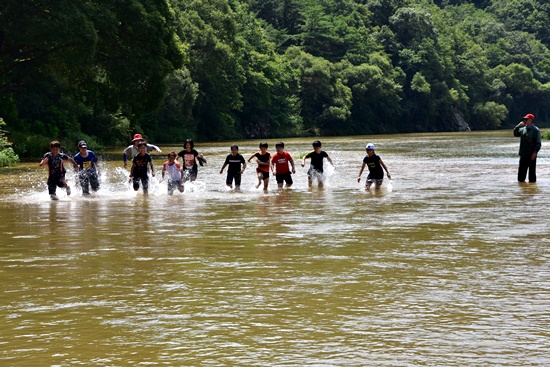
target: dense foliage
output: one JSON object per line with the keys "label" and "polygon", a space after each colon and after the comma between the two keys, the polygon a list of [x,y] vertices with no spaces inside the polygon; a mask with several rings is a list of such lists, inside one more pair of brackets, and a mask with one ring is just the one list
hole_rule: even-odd
{"label": "dense foliage", "polygon": [[19,162],[19,158],[17,154],[16,154],[11,146],[12,144],[8,140],[6,136],[7,132],[3,129],[6,125],[2,118],[0,118],[0,167],[12,166]]}
{"label": "dense foliage", "polygon": [[467,127],[478,130],[512,126],[526,112],[535,113],[538,126],[550,120],[550,6],[545,0],[249,0],[142,0],[68,1],[4,0],[0,13],[0,115],[6,120],[18,153],[37,155],[53,137],[73,142],[85,137],[95,146],[125,143],[131,134],[138,131],[157,143],[181,141],[188,137],[205,140],[313,134],[357,134],[425,131],[452,131]]}

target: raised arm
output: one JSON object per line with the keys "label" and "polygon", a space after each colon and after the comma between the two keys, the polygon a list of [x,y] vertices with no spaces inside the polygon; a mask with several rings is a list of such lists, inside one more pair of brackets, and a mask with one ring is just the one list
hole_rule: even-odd
{"label": "raised arm", "polygon": [[162,152],[162,151],[158,146],[151,144],[147,144],[147,147],[158,152]]}
{"label": "raised arm", "polygon": [[49,161],[48,157],[44,157],[39,164],[39,167],[41,167],[46,164],[47,164],[48,160]]}
{"label": "raised arm", "polygon": [[519,131],[520,128],[526,125],[525,124],[523,121],[520,121],[515,127],[513,131],[513,135],[516,137],[520,137],[521,135]]}

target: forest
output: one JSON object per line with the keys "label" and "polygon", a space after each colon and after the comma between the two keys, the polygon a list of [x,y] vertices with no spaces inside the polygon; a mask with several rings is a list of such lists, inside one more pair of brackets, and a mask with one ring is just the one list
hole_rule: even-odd
{"label": "forest", "polygon": [[[190,138],[203,141],[317,135],[341,135],[499,129],[514,126],[525,113],[534,113],[538,127],[550,126],[550,3],[546,0],[95,0],[4,0],[0,12],[0,116],[3,120],[0,132],[6,134],[19,156],[40,156],[54,138],[71,145],[84,138],[93,149],[128,143],[133,133],[140,133],[155,143],[175,143]],[[2,135],[3,146],[10,145]]]}

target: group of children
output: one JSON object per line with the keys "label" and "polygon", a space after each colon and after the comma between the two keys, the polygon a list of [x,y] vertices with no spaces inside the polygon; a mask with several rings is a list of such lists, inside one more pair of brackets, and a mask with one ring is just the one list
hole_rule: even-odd
{"label": "group of children", "polygon": [[[278,188],[291,187],[293,183],[292,174],[296,173],[294,159],[284,148],[284,142],[279,142],[275,144],[276,153],[272,154],[268,151],[268,145],[265,141],[259,144],[259,150],[250,156],[247,161],[242,156],[237,145],[233,145],[220,170],[221,175],[227,166],[226,185],[231,189],[240,190],[241,178],[248,164],[254,158],[257,165],[256,173],[258,179],[256,189],[263,185],[263,190],[268,191],[270,171],[275,177]],[[88,195],[90,186],[95,193],[99,188],[99,171],[97,156],[88,149],[85,141],[79,141],[78,146],[79,152],[72,158],[60,152],[60,142],[52,141],[50,145],[50,152],[46,153],[41,161],[40,166],[47,164],[49,168],[48,187],[49,194],[53,200],[57,200],[56,191],[57,187],[65,188],[68,196],[71,192],[65,178],[65,169],[63,163],[67,161],[73,164],[78,175],[83,194]],[[176,189],[183,193],[185,188],[184,184],[188,181],[195,182],[198,172],[198,165],[206,164],[206,159],[194,149],[194,143],[190,138],[184,142],[183,150],[178,153],[170,152],[167,156],[167,160],[163,163],[161,183],[166,177],[168,189],[168,194],[172,195]],[[127,167],[128,156],[133,156],[129,179],[137,192],[141,185],[144,195],[148,195],[149,180],[148,175],[149,167],[153,178],[155,173],[150,150],[162,151],[156,146],[147,144],[140,134],[135,134],[132,143],[124,152],[123,156],[124,166]],[[366,153],[357,179],[359,183],[366,165],[369,171],[365,187],[369,190],[373,183],[377,189],[382,185],[385,170],[389,179],[392,179],[388,169],[379,156],[374,153],[374,145],[370,142],[366,147]],[[317,140],[312,143],[313,150],[303,156],[301,164],[304,168],[307,159],[311,159],[311,164],[307,174],[309,188],[315,179],[321,188],[324,183],[323,166],[325,158],[332,165],[334,164],[328,154],[321,149],[323,144]],[[182,165],[178,161],[178,157],[182,157]]]}
{"label": "group of children", "polygon": [[95,193],[99,188],[99,168],[97,156],[91,151],[87,149],[87,143],[81,140],[77,145],[79,152],[72,158],[65,154],[60,152],[61,145],[59,141],[52,141],[50,144],[50,151],[44,155],[39,165],[42,166],[47,165],[49,172],[47,183],[49,194],[52,200],[58,200],[56,193],[56,187],[65,188],[67,195],[71,195],[71,190],[65,178],[66,170],[63,164],[68,161],[73,164],[74,168],[78,173],[78,177],[82,190],[83,195],[90,195],[90,187]]}

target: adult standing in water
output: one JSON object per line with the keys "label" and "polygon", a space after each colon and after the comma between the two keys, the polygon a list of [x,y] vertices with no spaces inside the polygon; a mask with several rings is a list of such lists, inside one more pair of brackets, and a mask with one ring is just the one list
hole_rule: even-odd
{"label": "adult standing in water", "polygon": [[193,182],[196,180],[198,172],[197,159],[202,167],[206,160],[203,155],[198,153],[194,148],[194,143],[192,139],[187,139],[183,146],[184,149],[178,153],[178,157],[182,157],[183,161],[183,176],[184,182],[189,181]]}
{"label": "adult standing in water", "polygon": [[513,133],[515,137],[520,137],[519,157],[520,156],[518,175],[518,182],[525,182],[528,170],[529,172],[529,182],[533,183],[536,182],[536,159],[541,146],[541,139],[540,130],[534,124],[535,116],[532,114],[528,114],[524,116],[522,121],[514,128]]}
{"label": "adult standing in water", "polygon": [[[138,147],[139,143],[144,142],[144,140],[141,134],[134,134],[132,142],[132,145],[129,146],[124,150],[123,155],[124,168],[127,168],[127,163],[128,159],[132,160],[139,151]],[[149,153],[154,150],[158,152],[162,152],[158,146],[151,144],[146,144],[146,152]]]}

